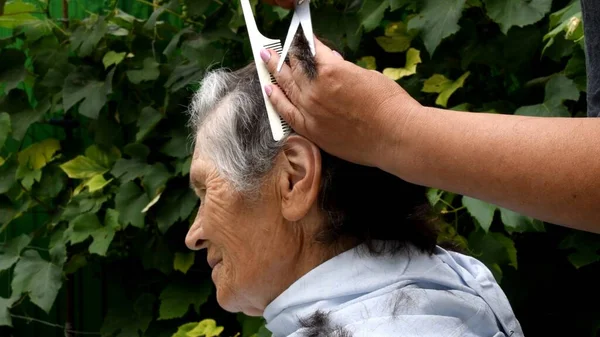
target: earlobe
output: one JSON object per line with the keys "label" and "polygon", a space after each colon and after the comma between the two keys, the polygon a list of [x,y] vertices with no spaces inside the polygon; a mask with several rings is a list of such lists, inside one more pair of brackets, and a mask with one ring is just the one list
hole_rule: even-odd
{"label": "earlobe", "polygon": [[284,169],[281,171],[280,184],[282,215],[289,221],[295,222],[299,221],[307,215],[315,203],[317,199],[321,181],[321,157],[319,148],[307,139],[301,136],[294,135],[288,138],[282,154]]}

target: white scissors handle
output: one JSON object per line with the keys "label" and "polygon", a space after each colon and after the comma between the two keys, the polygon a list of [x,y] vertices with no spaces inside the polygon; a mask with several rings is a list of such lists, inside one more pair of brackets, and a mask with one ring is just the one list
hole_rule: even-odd
{"label": "white scissors handle", "polygon": [[310,0],[299,0],[294,13],[286,39],[282,53],[278,64],[277,71],[279,72],[287,56],[295,35],[297,32],[299,26],[302,24],[303,32],[309,44],[312,55],[315,56],[316,54],[313,31],[310,9]]}

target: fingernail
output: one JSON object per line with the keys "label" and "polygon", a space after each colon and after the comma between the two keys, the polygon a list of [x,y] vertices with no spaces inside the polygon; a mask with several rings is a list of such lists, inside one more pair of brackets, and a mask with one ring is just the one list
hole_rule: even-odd
{"label": "fingernail", "polygon": [[272,93],[273,89],[272,89],[271,85],[265,85],[264,89],[267,95],[268,96],[270,97]]}
{"label": "fingernail", "polygon": [[260,53],[260,55],[263,61],[266,63],[270,60],[271,56],[269,52],[269,51],[265,50],[267,49],[262,49]]}
{"label": "fingernail", "polygon": [[337,56],[342,59],[343,59],[343,56],[338,52],[334,50],[333,49],[333,54]]}

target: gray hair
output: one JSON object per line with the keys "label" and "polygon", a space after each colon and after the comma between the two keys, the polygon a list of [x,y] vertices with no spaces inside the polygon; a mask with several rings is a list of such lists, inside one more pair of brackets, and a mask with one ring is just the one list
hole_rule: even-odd
{"label": "gray hair", "polygon": [[200,88],[193,97],[189,112],[191,125],[195,133],[196,141],[201,142],[202,153],[212,160],[218,170],[234,187],[237,191],[252,195],[260,187],[262,180],[271,169],[275,158],[285,143],[286,138],[276,142],[272,139],[270,127],[262,95],[260,82],[254,64],[250,64],[242,69],[232,72],[225,69],[210,71],[202,80]]}

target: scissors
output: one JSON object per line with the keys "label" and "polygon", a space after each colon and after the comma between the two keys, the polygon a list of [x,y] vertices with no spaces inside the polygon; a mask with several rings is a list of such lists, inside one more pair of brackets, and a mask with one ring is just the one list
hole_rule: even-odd
{"label": "scissors", "polygon": [[316,54],[312,23],[310,9],[310,0],[297,0],[297,4],[295,7],[294,13],[279,62],[276,70],[279,72],[287,56],[295,35],[300,25],[302,26],[304,34],[309,44],[312,55],[315,56]]}

